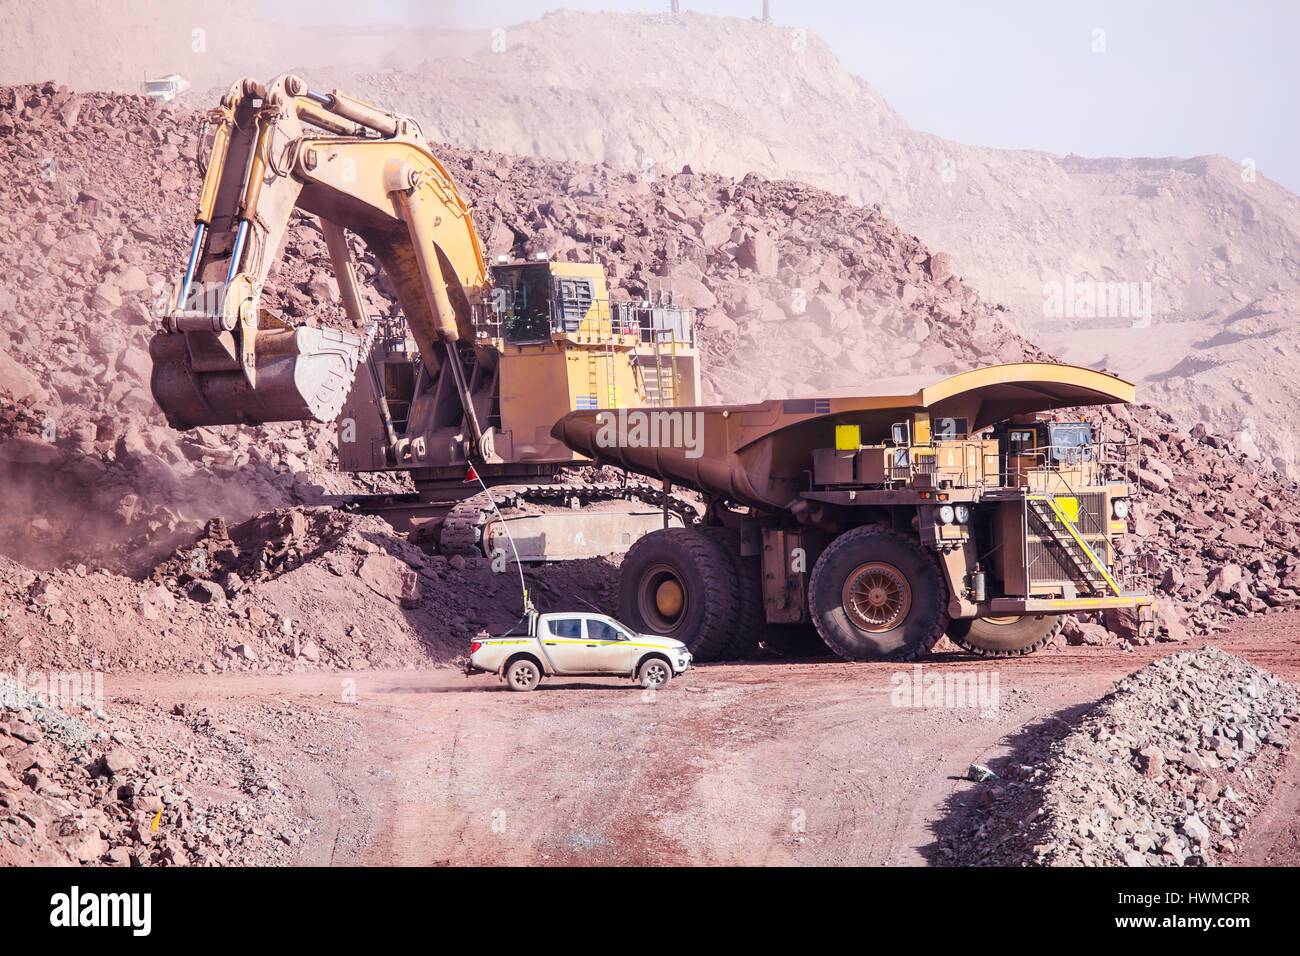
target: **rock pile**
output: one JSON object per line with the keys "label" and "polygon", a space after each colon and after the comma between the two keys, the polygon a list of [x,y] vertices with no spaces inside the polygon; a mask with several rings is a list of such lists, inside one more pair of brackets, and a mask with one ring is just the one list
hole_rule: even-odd
{"label": "rock pile", "polygon": [[[1202,424],[1184,432],[1167,412],[1144,405],[1088,413],[1102,436],[1130,443],[1128,480],[1140,488],[1129,519],[1128,560],[1168,603],[1164,620],[1173,625],[1173,639],[1180,639],[1185,629],[1197,634],[1209,633],[1239,618],[1300,605],[1300,486],[1285,476],[1256,468],[1227,439],[1208,433]],[[1114,614],[1104,622],[1122,636],[1132,636],[1130,624]]]}
{"label": "rock pile", "polygon": [[1300,693],[1297,688],[1231,654],[1209,647],[1157,660],[1124,679],[1067,733],[1052,742],[1049,727],[1001,763],[991,764],[998,778],[982,784],[958,815],[954,831],[940,846],[944,861],[961,865],[1203,866],[1230,861],[1252,816],[1269,793],[1300,716]]}
{"label": "rock pile", "polygon": [[[33,691],[37,674],[0,675],[0,865],[79,865],[142,866],[273,865],[286,863],[308,827],[294,795],[279,782],[278,770],[242,739],[241,731],[219,715],[177,707],[175,714],[165,715],[113,702],[114,711],[125,709],[124,720],[110,719],[104,712],[102,680],[90,672],[41,675],[40,691]],[[75,686],[76,699],[51,706],[52,696]],[[319,719],[300,712],[289,720],[299,724]]]}
{"label": "rock pile", "polygon": [[[16,668],[23,661],[61,668],[120,671],[166,669],[193,672],[259,671],[277,673],[321,668],[411,668],[456,660],[466,654],[471,637],[485,626],[496,633],[517,621],[521,604],[518,576],[512,564],[497,570],[485,559],[430,555],[397,535],[382,519],[322,508],[268,512],[230,529],[216,519],[139,581],[79,564],[68,570],[33,571],[0,557],[0,667]],[[616,604],[616,565],[601,557],[524,570],[530,594],[541,609],[593,605],[611,612]]]}

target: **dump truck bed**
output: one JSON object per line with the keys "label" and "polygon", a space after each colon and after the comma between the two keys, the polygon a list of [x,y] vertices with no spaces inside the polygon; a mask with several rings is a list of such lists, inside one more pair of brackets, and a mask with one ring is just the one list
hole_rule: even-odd
{"label": "dump truck bed", "polygon": [[1018,363],[983,368],[943,378],[888,379],[860,389],[841,389],[793,399],[774,399],[746,405],[647,409],[582,410],[568,414],[558,422],[551,433],[570,448],[597,461],[763,510],[785,510],[806,486],[813,449],[832,446],[836,425],[859,425],[863,442],[886,440],[891,426],[912,411],[927,410],[933,420],[963,419],[970,433],[1016,415],[1076,406],[1133,402],[1133,384],[1088,368],[1048,363]]}

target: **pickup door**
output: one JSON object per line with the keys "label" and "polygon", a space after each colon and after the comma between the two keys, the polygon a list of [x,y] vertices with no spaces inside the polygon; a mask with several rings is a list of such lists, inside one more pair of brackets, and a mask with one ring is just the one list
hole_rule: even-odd
{"label": "pickup door", "polygon": [[584,669],[594,673],[608,673],[629,674],[641,648],[634,646],[627,633],[606,620],[590,616],[586,621],[586,642],[584,648]]}
{"label": "pickup door", "polygon": [[539,635],[544,651],[558,674],[582,673],[585,669],[583,663],[586,650],[585,646],[584,622],[581,617],[557,617],[544,618],[541,623],[541,631]]}

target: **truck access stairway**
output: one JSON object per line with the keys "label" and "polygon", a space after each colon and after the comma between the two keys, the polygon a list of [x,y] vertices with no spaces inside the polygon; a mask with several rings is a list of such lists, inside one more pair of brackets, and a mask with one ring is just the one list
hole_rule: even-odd
{"label": "truck access stairway", "polygon": [[1037,532],[1044,535],[1057,546],[1058,552],[1086,583],[1094,595],[1101,596],[1110,593],[1121,595],[1122,591],[1102,559],[1086,542],[1076,526],[1069,518],[1055,496],[1045,493],[1038,495],[1030,495],[1027,499],[1028,512]]}

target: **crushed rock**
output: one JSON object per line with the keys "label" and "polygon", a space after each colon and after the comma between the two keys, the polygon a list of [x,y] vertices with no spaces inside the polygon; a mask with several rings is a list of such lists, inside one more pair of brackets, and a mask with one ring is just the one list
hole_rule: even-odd
{"label": "crushed rock", "polygon": [[1057,720],[1038,727],[1016,753],[992,766],[999,779],[968,790],[955,809],[951,829],[940,845],[943,862],[956,865],[1139,866],[1209,866],[1230,862],[1252,817],[1267,800],[1300,716],[1300,689],[1236,656],[1208,647],[1159,659],[1116,683],[1116,688],[1069,728]]}

